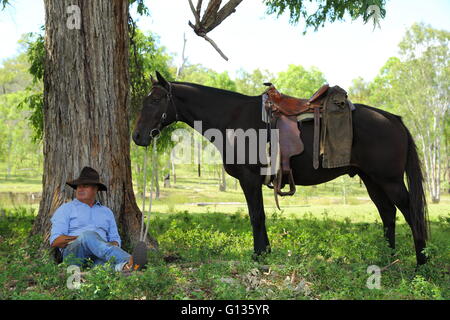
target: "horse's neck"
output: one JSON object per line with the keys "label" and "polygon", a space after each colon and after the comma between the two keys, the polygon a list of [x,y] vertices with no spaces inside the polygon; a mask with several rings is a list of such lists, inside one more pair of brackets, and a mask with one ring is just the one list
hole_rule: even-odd
{"label": "horse's neck", "polygon": [[200,129],[198,121],[201,121],[201,128],[203,132],[209,129],[216,129],[223,131],[231,125],[237,117],[245,117],[247,113],[253,113],[256,120],[261,117],[258,111],[261,102],[260,97],[240,96],[234,96],[226,93],[218,92],[213,93],[209,92],[202,92],[200,88],[195,88],[195,95],[191,87],[191,93],[185,88],[186,92],[183,92],[183,102],[180,108],[181,120],[196,130]]}

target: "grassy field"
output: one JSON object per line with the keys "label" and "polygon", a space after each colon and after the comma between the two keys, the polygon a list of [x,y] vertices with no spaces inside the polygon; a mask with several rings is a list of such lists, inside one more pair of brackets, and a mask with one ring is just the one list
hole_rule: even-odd
{"label": "grassy field", "polygon": [[[151,216],[150,233],[158,239],[160,251],[149,253],[150,263],[147,269],[127,277],[101,266],[86,270],[79,289],[68,289],[67,284],[67,265],[54,263],[48,251],[38,250],[42,239],[28,235],[37,211],[37,203],[22,206],[4,202],[0,211],[0,299],[450,299],[450,197],[443,196],[441,204],[429,204],[432,235],[425,253],[431,258],[428,264],[415,271],[415,257],[410,229],[401,214],[397,213],[397,249],[393,253],[387,246],[382,236],[381,218],[357,179],[340,178],[331,183],[315,187],[299,188],[296,197],[281,199],[282,212],[275,209],[271,189],[264,190],[268,232],[273,252],[256,261],[252,260],[253,240],[244,197],[239,187],[234,189],[234,179],[227,180],[228,192],[218,192],[218,178],[211,175],[200,180],[186,169],[179,172],[176,185],[161,190],[161,199],[155,200]],[[367,271],[372,264],[381,267],[380,288],[369,289],[367,284],[372,274]],[[28,187],[36,185],[25,178],[20,182],[12,184],[24,192],[37,191]]]}

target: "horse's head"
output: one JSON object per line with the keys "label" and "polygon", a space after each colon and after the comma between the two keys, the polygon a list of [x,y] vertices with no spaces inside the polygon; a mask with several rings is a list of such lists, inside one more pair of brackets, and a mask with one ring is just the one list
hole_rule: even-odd
{"label": "horse's head", "polygon": [[135,143],[140,146],[148,146],[153,138],[159,134],[160,130],[176,120],[176,109],[173,101],[172,92],[172,86],[160,73],[156,71],[157,80],[151,78],[152,84],[152,88],[149,94],[143,101],[143,107],[138,117],[132,136]]}

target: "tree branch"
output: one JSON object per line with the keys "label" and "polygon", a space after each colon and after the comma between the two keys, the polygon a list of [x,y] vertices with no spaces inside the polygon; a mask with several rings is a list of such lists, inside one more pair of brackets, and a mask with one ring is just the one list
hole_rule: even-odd
{"label": "tree branch", "polygon": [[233,13],[236,12],[236,7],[244,0],[231,0],[223,6],[217,13],[215,21],[209,26],[207,26],[205,31],[208,32],[212,30],[225,20],[225,19]]}
{"label": "tree branch", "polygon": [[223,58],[227,61],[228,61],[228,59],[225,55],[215,43],[212,39],[211,39],[207,36],[205,34],[203,38],[211,44],[222,57]]}
{"label": "tree branch", "polygon": [[203,38],[211,44],[214,48],[221,56],[221,57],[227,61],[228,61],[228,57],[226,56],[212,39],[207,36],[205,32],[196,30],[195,26],[189,21],[188,23],[190,27],[194,29],[195,33],[199,36]]}
{"label": "tree branch", "polygon": [[[196,25],[199,25],[200,21],[200,15],[199,11],[195,9],[193,4],[191,0],[188,0],[192,13],[194,14],[195,20]],[[201,7],[201,0],[199,0],[199,1],[197,5],[197,9],[199,9],[198,5],[200,4]]]}
{"label": "tree branch", "polygon": [[213,24],[216,19],[217,13],[219,10],[222,0],[210,0],[201,20],[201,24],[205,30],[211,24]]}
{"label": "tree branch", "polygon": [[207,33],[211,31],[221,23],[229,16],[236,11],[235,8],[244,0],[230,0],[219,10],[222,0],[210,0],[202,18],[200,18],[200,13],[202,4],[202,0],[198,0],[196,9],[193,4],[192,0],[188,0],[191,10],[194,15],[195,19],[195,26],[190,20],[188,24],[194,31],[198,36],[202,37],[211,44],[220,55],[227,61],[229,60],[213,40],[207,36]]}
{"label": "tree branch", "polygon": [[197,15],[200,17],[201,12],[202,0],[198,0],[197,6],[196,9]]}

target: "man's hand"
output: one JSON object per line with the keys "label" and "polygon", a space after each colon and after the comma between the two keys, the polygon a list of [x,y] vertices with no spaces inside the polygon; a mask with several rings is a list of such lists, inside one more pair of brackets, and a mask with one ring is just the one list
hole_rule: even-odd
{"label": "man's hand", "polygon": [[73,236],[61,235],[55,239],[51,245],[51,247],[65,248],[69,243],[70,242],[78,238],[76,237],[78,236]]}
{"label": "man's hand", "polygon": [[119,246],[118,242],[114,241],[110,242],[107,242],[110,244],[115,246]]}

